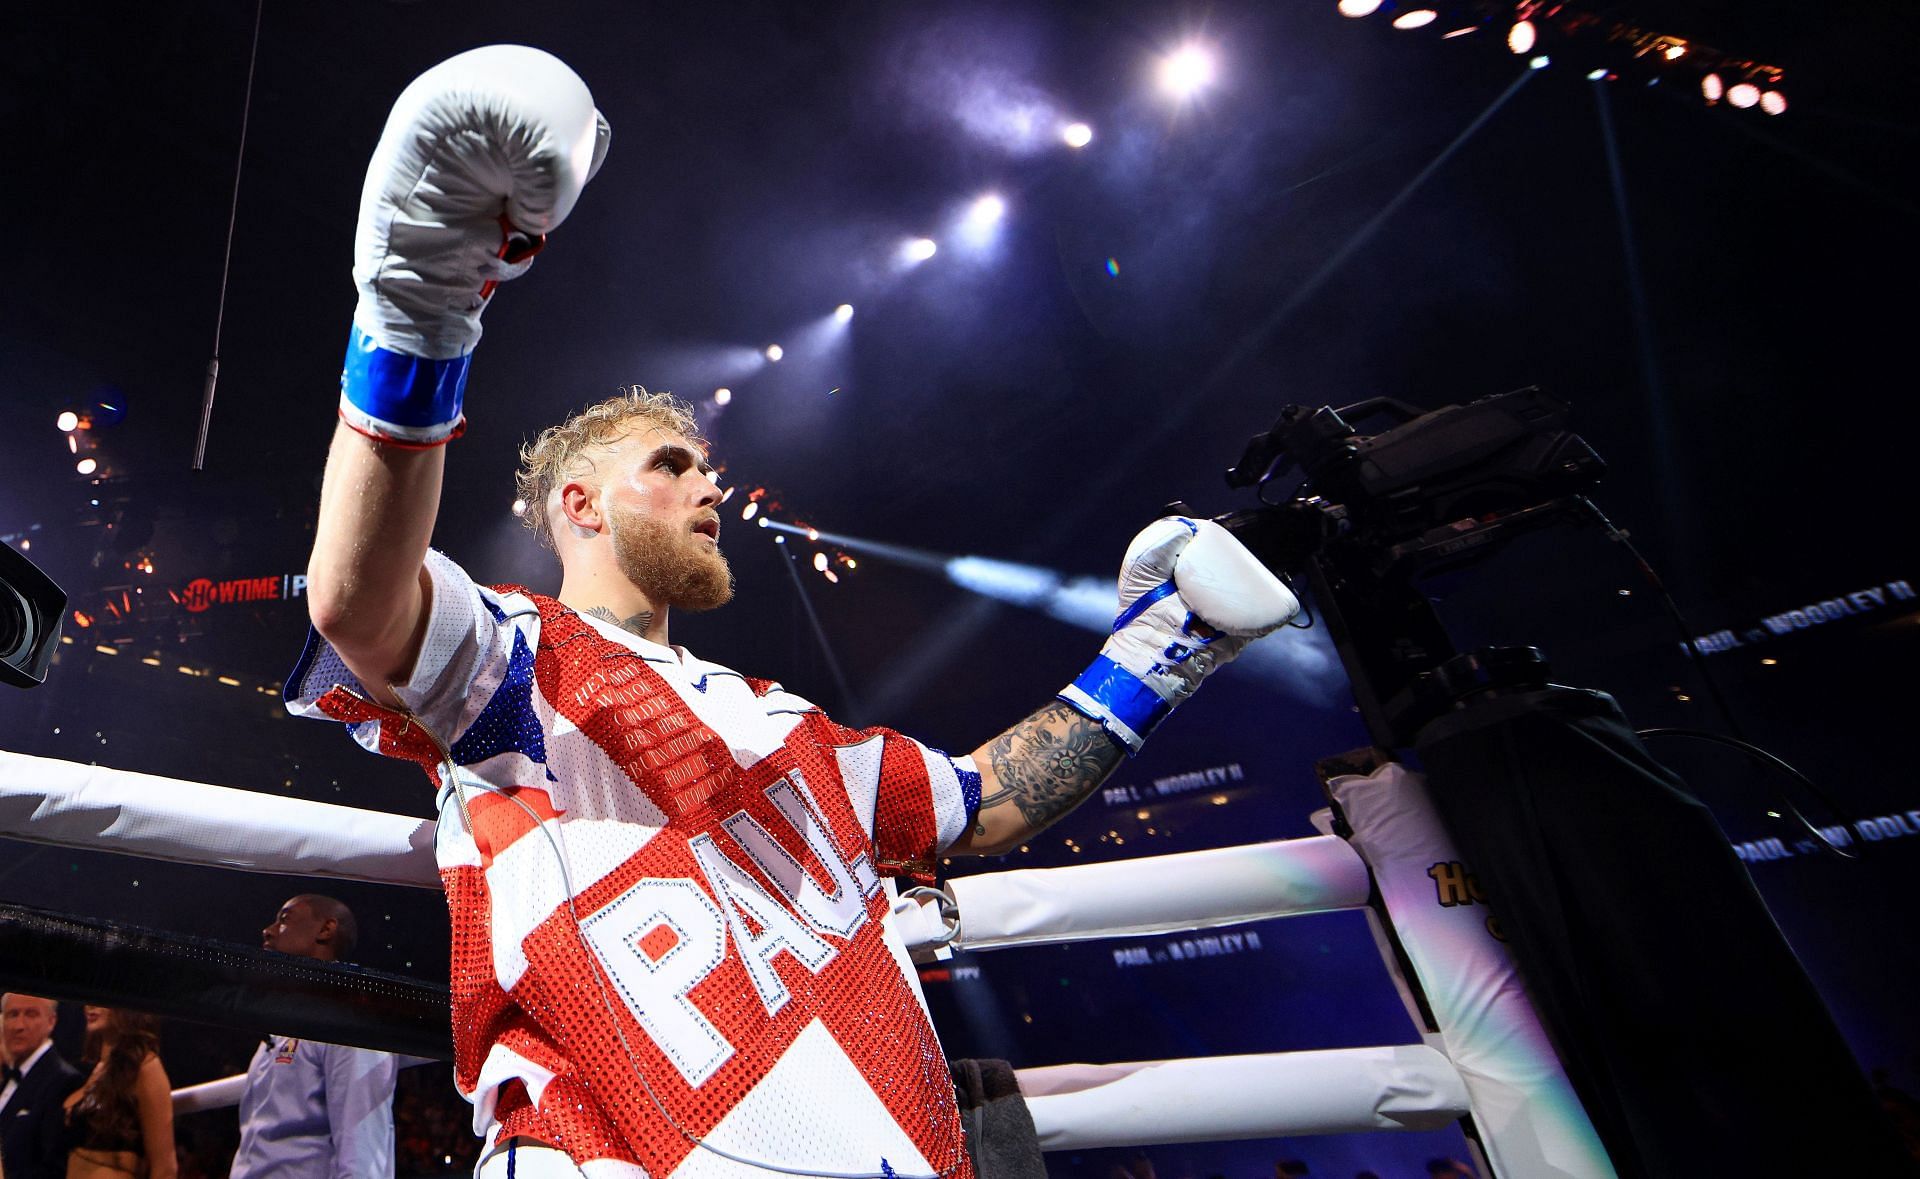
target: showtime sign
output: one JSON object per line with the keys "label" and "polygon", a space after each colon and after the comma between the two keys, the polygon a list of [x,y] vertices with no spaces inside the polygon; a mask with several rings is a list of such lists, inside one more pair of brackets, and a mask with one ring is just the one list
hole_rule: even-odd
{"label": "showtime sign", "polygon": [[189,612],[198,613],[217,605],[298,599],[304,595],[307,579],[306,573],[286,574],[216,581],[205,578],[195,579],[173,595],[176,601]]}

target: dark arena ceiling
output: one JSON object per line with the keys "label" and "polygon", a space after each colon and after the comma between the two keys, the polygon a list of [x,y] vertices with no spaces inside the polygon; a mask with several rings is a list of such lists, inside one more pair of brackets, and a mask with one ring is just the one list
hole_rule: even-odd
{"label": "dark arena ceiling", "polygon": [[[558,571],[514,520],[512,472],[523,439],[622,383],[673,389],[697,404],[733,495],[722,513],[740,596],[716,614],[676,619],[673,637],[711,659],[783,681],[842,716],[969,749],[1070,680],[1100,640],[1068,616],[1022,606],[1019,578],[1110,579],[1130,536],[1171,500],[1212,515],[1252,503],[1221,476],[1282,408],[1394,396],[1427,409],[1537,384],[1562,398],[1609,470],[1594,497],[1658,567],[1698,636],[1729,630],[1742,645],[1705,656],[1746,729],[1828,788],[1824,823],[1920,807],[1891,739],[1911,717],[1918,614],[1889,586],[1920,578],[1912,514],[1913,275],[1920,273],[1911,64],[1920,15],[1898,0],[1594,4],[1543,23],[1539,70],[1504,45],[1511,7],[1454,3],[1426,29],[1341,16],[1333,2],[784,3],[267,2],[253,3],[35,5],[10,15],[1,99],[11,139],[0,213],[10,242],[0,301],[0,529],[72,595],[66,644],[45,688],[0,697],[0,745],[12,750],[423,815],[432,801],[414,769],[364,756],[331,727],[282,717],[277,690],[305,635],[294,575],[303,570],[353,294],[348,265],[362,170],[394,95],[423,68],[471,46],[517,41],[555,52],[585,79],[614,130],[606,165],[527,276],[504,287],[487,313],[435,542],[483,579],[554,590]],[[1721,725],[1648,583],[1595,529],[1546,532],[1430,588],[1465,635],[1542,646],[1561,680],[1610,690],[1641,723]],[[1160,851],[1310,834],[1314,758],[1365,743],[1332,651],[1317,633],[1210,690],[1114,781],[1137,786],[1233,763],[1249,773],[1218,807],[1198,801]],[[1910,1071],[1920,1026],[1895,984],[1920,968],[1911,937],[1838,930],[1834,912],[1912,893],[1919,838],[1863,867],[1756,864],[1755,875],[1854,1039]],[[0,899],[247,942],[290,885],[283,881],[0,841]],[[393,936],[369,939],[369,964],[432,977],[447,953],[439,898],[366,887],[350,898]],[[1743,762],[1683,762],[1736,842],[1765,835],[1765,801]],[[1099,1038],[1022,1022],[1004,995],[1007,1028],[955,1030],[1025,1064],[1098,1057]],[[1132,810],[1089,807],[1026,863],[1133,854]],[[1705,63],[1785,96],[1780,115],[1702,97]],[[1212,79],[1177,97],[1156,76],[1165,55],[1191,43],[1211,54]],[[190,470],[217,323],[221,366],[202,471]],[[1170,984],[1145,1017],[1183,1021],[1208,1004]],[[1310,1010],[1257,1035],[1266,1048],[1309,1042]],[[1292,957],[1257,969],[1305,988],[1316,976]],[[1232,1051],[1196,1033],[1154,1052]],[[1354,957],[1331,970],[1378,973],[1358,941]],[[71,448],[57,417],[88,418]]]}

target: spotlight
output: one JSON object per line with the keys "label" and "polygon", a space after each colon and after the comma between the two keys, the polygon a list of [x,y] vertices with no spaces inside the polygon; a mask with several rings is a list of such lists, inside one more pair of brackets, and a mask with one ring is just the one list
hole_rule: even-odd
{"label": "spotlight", "polygon": [[822,569],[823,576],[830,582],[837,584],[840,580],[837,574],[830,569]]}
{"label": "spotlight", "polygon": [[1782,93],[1776,90],[1767,90],[1760,95],[1759,104],[1762,110],[1769,115],[1778,115],[1784,113],[1787,108],[1787,101]]}
{"label": "spotlight", "polygon": [[1760,99],[1760,92],[1758,87],[1750,83],[1742,82],[1729,88],[1726,95],[1728,102],[1736,108],[1747,109],[1756,105]]}
{"label": "spotlight", "polygon": [[918,263],[929,259],[936,254],[938,247],[934,240],[929,238],[917,238],[909,241],[902,246],[902,256],[910,263]]}
{"label": "spotlight", "polygon": [[1067,146],[1078,149],[1089,144],[1093,136],[1092,128],[1088,124],[1076,122],[1065,127],[1062,132],[1062,137]]}
{"label": "spotlight", "polygon": [[1608,71],[1604,68],[1598,68],[1589,72],[1586,76],[1589,81],[1601,81],[1606,78]]}
{"label": "spotlight", "polygon": [[1341,15],[1351,18],[1362,18],[1371,15],[1379,9],[1382,0],[1339,0],[1337,7]]}
{"label": "spotlight", "polygon": [[1725,96],[1725,86],[1723,81],[1717,73],[1709,73],[1702,79],[1700,88],[1704,99],[1710,104],[1719,102]]}
{"label": "spotlight", "polygon": [[1440,39],[1452,39],[1468,35],[1476,31],[1478,27],[1477,25],[1467,25],[1452,30],[1442,35]]}
{"label": "spotlight", "polygon": [[76,429],[79,424],[78,415],[72,411],[62,411],[57,418],[57,428],[62,432],[70,432]]}
{"label": "spotlight", "polygon": [[1686,54],[1687,48],[1684,44],[1674,43],[1666,46],[1662,52],[1667,61],[1677,61]]}
{"label": "spotlight", "polygon": [[825,553],[816,551],[813,560],[813,567],[818,571],[825,572],[828,568],[828,559]]}
{"label": "spotlight", "polygon": [[842,324],[849,323],[855,313],[852,304],[843,303],[835,308],[833,316],[836,321]]}
{"label": "spotlight", "polygon": [[1507,37],[1507,45],[1511,52],[1517,55],[1526,54],[1532,50],[1537,41],[1537,31],[1532,21],[1523,19],[1514,23],[1509,30]]}
{"label": "spotlight", "polygon": [[524,517],[528,509],[527,501],[522,498],[517,498],[512,502],[511,509],[512,514],[517,517]]}
{"label": "spotlight", "polygon": [[764,349],[763,353],[769,362],[778,362],[784,357],[784,349],[778,344],[770,344]]}
{"label": "spotlight", "polygon": [[1211,55],[1197,44],[1180,47],[1161,61],[1158,80],[1163,91],[1176,98],[1189,98],[1214,80],[1215,64]]}
{"label": "spotlight", "polygon": [[758,512],[759,508],[758,502],[754,500],[750,500],[743,509],[741,515],[742,520],[752,520]]}
{"label": "spotlight", "polygon": [[967,245],[977,250],[985,248],[991,244],[997,234],[1007,208],[1005,200],[996,193],[987,193],[975,199],[970,205],[956,229],[957,236]]}
{"label": "spotlight", "polygon": [[75,469],[81,475],[93,475],[98,467],[97,461],[92,457],[87,457],[79,460]]}
{"label": "spotlight", "polygon": [[713,395],[713,402],[718,406],[725,406],[729,404],[732,398],[732,393],[729,387],[721,387],[716,389]]}
{"label": "spotlight", "polygon": [[1423,27],[1437,19],[1437,12],[1432,9],[1421,8],[1407,11],[1394,18],[1391,25],[1397,29],[1408,30]]}
{"label": "spotlight", "polygon": [[1533,57],[1528,64],[1530,70],[1541,70],[1551,65],[1549,56],[1543,54]]}

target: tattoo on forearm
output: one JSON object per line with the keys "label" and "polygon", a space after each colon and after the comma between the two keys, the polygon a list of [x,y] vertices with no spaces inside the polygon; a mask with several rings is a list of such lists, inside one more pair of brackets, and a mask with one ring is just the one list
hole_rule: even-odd
{"label": "tattoo on forearm", "polygon": [[646,631],[650,626],[654,615],[652,611],[641,611],[631,615],[624,619],[617,618],[609,608],[602,606],[594,606],[586,609],[584,613],[621,628],[639,637],[644,637]]}
{"label": "tattoo on forearm", "polygon": [[[981,800],[980,811],[1009,800],[1035,832],[1062,817],[1096,789],[1122,760],[1122,748],[1099,724],[1059,701],[1040,709],[994,741],[987,750],[999,787]],[[985,835],[984,825],[977,825],[976,835]]]}

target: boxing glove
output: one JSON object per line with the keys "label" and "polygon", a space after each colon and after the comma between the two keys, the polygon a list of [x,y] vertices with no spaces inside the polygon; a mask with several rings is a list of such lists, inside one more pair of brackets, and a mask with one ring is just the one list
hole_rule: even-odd
{"label": "boxing glove", "polygon": [[1128,548],[1119,576],[1119,610],[1111,635],[1089,669],[1058,695],[1072,707],[1098,722],[1131,753],[1138,753],[1148,735],[1215,670],[1233,659],[1246,644],[1286,623],[1300,609],[1296,597],[1225,529],[1211,521],[1166,516],[1143,529]]}
{"label": "boxing glove", "polygon": [[359,296],[341,382],[340,416],[350,427],[391,444],[419,447],[442,445],[464,429],[462,403],[470,356],[481,335],[480,317],[498,283],[524,274],[548,233],[564,220],[603,159],[611,132],[582,80],[557,57],[525,46],[497,45],[461,53],[420,75],[398,97],[369,165],[360,202],[353,273]]}

